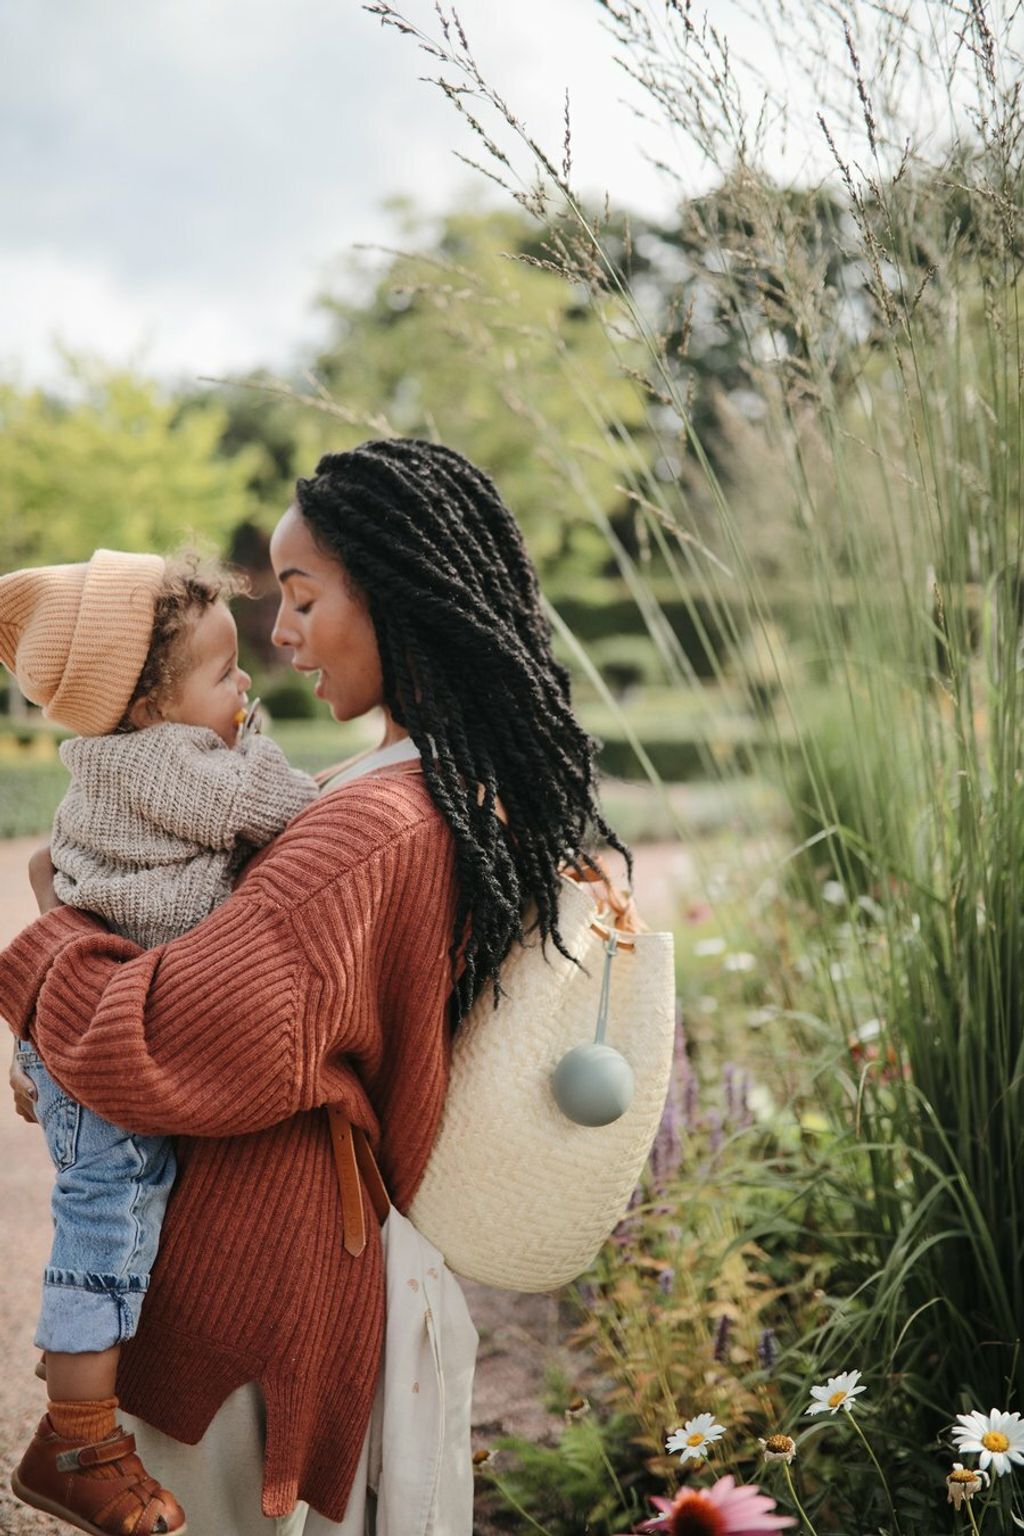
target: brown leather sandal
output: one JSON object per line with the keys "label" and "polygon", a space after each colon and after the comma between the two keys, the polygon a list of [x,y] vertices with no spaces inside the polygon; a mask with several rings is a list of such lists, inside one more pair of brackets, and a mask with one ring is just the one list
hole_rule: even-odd
{"label": "brown leather sandal", "polygon": [[[135,1437],[119,1428],[95,1444],[58,1437],[47,1414],[42,1420],[11,1481],[12,1490],[22,1502],[55,1516],[92,1536],[186,1536],[187,1527],[183,1510],[172,1495],[147,1473],[135,1449]],[[117,1465],[117,1476],[99,1478],[83,1475],[82,1468],[101,1464]]]}

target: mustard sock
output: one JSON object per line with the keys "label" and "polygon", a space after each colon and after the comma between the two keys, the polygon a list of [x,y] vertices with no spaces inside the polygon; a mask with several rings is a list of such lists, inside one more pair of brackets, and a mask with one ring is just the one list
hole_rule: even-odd
{"label": "mustard sock", "polygon": [[[48,1402],[48,1416],[55,1432],[63,1439],[93,1444],[111,1434],[116,1429],[116,1416],[119,1400],[116,1396],[98,1400]],[[115,1477],[121,1475],[115,1465],[102,1465],[79,1469],[82,1476]]]}

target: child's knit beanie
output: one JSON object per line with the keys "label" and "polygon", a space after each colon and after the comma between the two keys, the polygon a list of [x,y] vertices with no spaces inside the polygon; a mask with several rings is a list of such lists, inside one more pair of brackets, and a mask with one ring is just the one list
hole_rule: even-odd
{"label": "child's knit beanie", "polygon": [[119,723],[129,703],[149,651],[155,614],[155,602],[166,568],[161,556],[99,550],[85,563],[24,569],[0,577],[0,660],[13,673],[24,696],[42,707],[45,717],[83,736],[106,735]]}

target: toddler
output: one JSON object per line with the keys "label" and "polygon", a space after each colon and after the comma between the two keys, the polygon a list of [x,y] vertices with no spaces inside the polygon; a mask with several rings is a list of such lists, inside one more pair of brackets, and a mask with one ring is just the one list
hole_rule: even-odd
{"label": "toddler", "polygon": [[[59,749],[72,781],[54,819],[51,847],[55,891],[62,902],[99,914],[113,930],[146,947],[163,944],[196,924],[227,896],[241,865],[316,797],[317,787],[246,719],[248,675],[239,667],[235,623],[225,602],[241,588],[227,573],[187,555],[171,559],[98,550],[88,563],[22,570],[0,578],[0,658],[47,717],[77,733]],[[27,1041],[17,1041],[17,1058],[36,1089],[36,1110],[56,1169],[53,1248],[45,1275],[36,1344],[44,1350],[49,1407],[11,1482],[19,1497],[85,1531],[119,1536],[185,1532],[184,1513],[173,1496],[145,1472],[133,1442],[116,1424],[115,1384],[120,1344],[135,1333],[176,1168],[172,1145],[165,1137],[139,1136],[112,1126],[63,1092]]]}

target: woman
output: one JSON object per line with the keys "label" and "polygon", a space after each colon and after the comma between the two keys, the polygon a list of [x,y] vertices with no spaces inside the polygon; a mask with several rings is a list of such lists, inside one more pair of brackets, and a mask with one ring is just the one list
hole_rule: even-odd
{"label": "woman", "polygon": [[[454,451],[416,440],[389,440],[323,458],[277,526],[270,551],[282,598],[273,636],[342,721],[382,708],[385,736],[360,776],[329,790],[249,865],[230,899],[188,935],[156,950],[140,951],[84,913],[54,907],[0,955],[0,1010],[74,1097],[129,1130],[178,1136],[179,1172],[138,1334],[124,1350],[117,1391],[136,1424],[148,1466],[179,1494],[195,1536],[361,1530],[367,1441],[385,1322],[382,1247],[374,1222],[361,1253],[348,1251],[324,1105],[333,1104],[370,1139],[395,1207],[407,1207],[429,1157],[447,1082],[450,1036],[517,940],[532,902],[541,931],[561,948],[557,925],[558,865],[581,858],[595,833],[621,848],[596,806],[592,742],[571,714],[568,673],[553,658],[535,572],[513,519],[490,481]],[[41,907],[53,902],[39,865],[34,873]],[[112,1530],[160,1529],[147,1514]],[[251,1469],[262,1461],[262,1492],[256,1499]],[[406,1447],[384,1445],[383,1458],[404,1456]]]}

